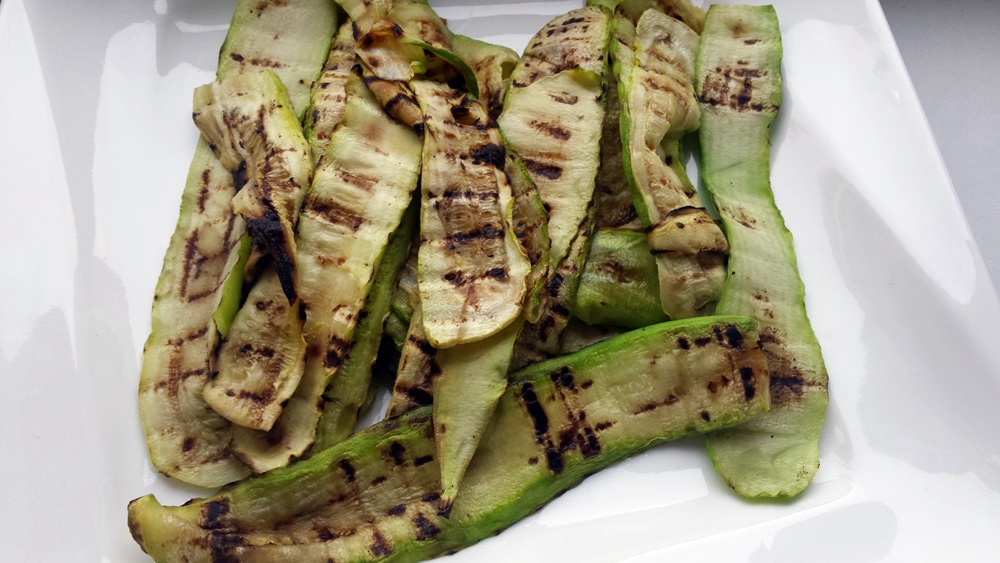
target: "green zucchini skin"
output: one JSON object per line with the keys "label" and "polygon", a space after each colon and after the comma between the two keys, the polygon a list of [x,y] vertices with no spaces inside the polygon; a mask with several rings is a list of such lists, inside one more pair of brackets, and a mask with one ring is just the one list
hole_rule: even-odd
{"label": "green zucchini skin", "polygon": [[[209,408],[202,398],[203,386],[214,369],[214,353],[219,340],[219,327],[226,323],[215,319],[220,304],[230,295],[222,315],[234,315],[239,301],[240,283],[228,283],[229,275],[240,256],[240,242],[247,229],[244,221],[233,214],[229,203],[237,191],[232,177],[204,140],[199,140],[184,188],[177,225],[164,258],[163,267],[153,298],[151,334],[146,341],[139,383],[139,408],[152,464],[162,473],[199,486],[216,487],[246,476],[251,471],[230,452],[231,424]],[[300,80],[308,86],[318,73],[327,54],[336,19],[335,7],[325,0],[300,0],[261,11],[254,0],[240,0],[221,51],[217,78],[278,64],[282,81],[293,84],[288,95],[299,112],[308,102],[299,96],[297,86]],[[274,39],[276,33],[291,22],[300,32]]]}
{"label": "green zucchini skin", "polygon": [[[592,473],[653,446],[690,433],[705,432],[742,422],[768,409],[766,366],[752,319],[716,316],[662,324],[623,334],[564,357],[538,364],[514,375],[494,414],[494,421],[468,469],[449,519],[437,515],[439,469],[435,458],[429,407],[417,409],[397,419],[388,419],[307,460],[240,483],[208,499],[197,499],[181,507],[163,507],[150,495],[129,504],[129,528],[136,541],[157,561],[373,561],[416,561],[465,547],[499,532],[539,508]],[[626,363],[636,369],[621,370]]]}
{"label": "green zucchini skin", "polygon": [[572,309],[573,316],[589,324],[598,325],[604,324],[629,328],[638,328],[669,320],[660,307],[656,261],[650,251],[645,233],[629,230],[601,229],[594,234],[588,258],[583,268]]}
{"label": "green zucchini skin", "polygon": [[774,201],[770,183],[769,130],[781,102],[780,62],[782,53],[779,25],[773,7],[715,6],[709,10],[698,59],[696,84],[702,107],[700,138],[702,149],[701,176],[714,199],[732,247],[728,278],[718,306],[719,313],[748,315],[758,319],[772,382],[771,391],[772,411],[746,425],[709,436],[707,448],[717,470],[737,493],[751,497],[795,496],[807,486],[819,465],[818,445],[827,401],[828,377],[819,344],[811,327],[804,303],[804,288],[799,276],[791,236]]}

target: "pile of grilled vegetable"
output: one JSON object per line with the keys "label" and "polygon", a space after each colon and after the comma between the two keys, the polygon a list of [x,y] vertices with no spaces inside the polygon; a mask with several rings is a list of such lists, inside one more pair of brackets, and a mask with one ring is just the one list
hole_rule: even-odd
{"label": "pile of grilled vegetable", "polygon": [[[774,204],[769,181],[769,129],[780,105],[780,33],[771,7],[714,6],[706,13],[683,0],[602,0],[555,18],[534,36],[523,54],[452,33],[428,4],[403,0],[240,0],[222,51],[216,81],[195,90],[193,119],[202,132],[154,300],[152,330],[145,349],[138,399],[151,459],[163,474],[204,487],[226,486],[214,496],[167,508],[148,495],[129,504],[129,529],[144,551],[161,561],[306,561],[417,560],[459,549],[501,531],[602,467],[688,433],[705,433],[711,460],[727,483],[743,496],[793,496],[805,488],[818,466],[818,440],[826,403],[826,372],[805,311],[791,238]],[[355,433],[359,416],[371,403],[378,368],[396,376],[384,421]],[[701,150],[701,196],[685,174],[684,161],[696,138]],[[718,221],[704,208],[700,197],[711,197]]]}

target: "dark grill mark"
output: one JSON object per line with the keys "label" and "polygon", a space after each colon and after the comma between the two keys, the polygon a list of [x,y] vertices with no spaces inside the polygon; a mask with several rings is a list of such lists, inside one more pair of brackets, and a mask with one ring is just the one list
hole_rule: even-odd
{"label": "dark grill mark", "polygon": [[558,166],[547,164],[526,158],[521,159],[525,165],[532,174],[554,180],[560,178],[562,174],[562,168]]}
{"label": "dark grill mark", "polygon": [[546,460],[549,470],[557,474],[561,473],[564,468],[564,462],[561,455],[548,436],[549,426],[548,418],[538,399],[533,386],[529,383],[525,383],[521,388],[520,394],[529,415],[532,419],[537,442],[545,449]]}
{"label": "dark grill mark", "polygon": [[397,441],[393,441],[390,445],[389,452],[390,457],[393,459],[394,463],[398,466],[404,463],[405,459],[403,456],[406,450],[404,446]]}
{"label": "dark grill mark", "polygon": [[373,542],[371,546],[371,551],[372,555],[379,558],[383,557],[387,557],[393,553],[392,549],[383,535],[379,531],[375,531],[373,537]]}
{"label": "dark grill mark", "polygon": [[500,144],[495,144],[491,143],[474,148],[469,152],[475,164],[487,164],[502,170],[504,167],[504,162],[506,155],[506,150],[504,146]]}
{"label": "dark grill mark", "polygon": [[195,439],[192,437],[186,437],[182,444],[182,451],[187,452],[193,449],[195,444]]}
{"label": "dark grill mark", "polygon": [[414,461],[414,466],[418,467],[424,465],[433,461],[433,456],[428,455],[417,457]]}
{"label": "dark grill mark", "polygon": [[357,231],[366,221],[365,217],[346,209],[335,203],[330,201],[315,201],[307,208],[310,214],[323,219],[332,224],[347,227],[353,231]]}
{"label": "dark grill mark", "polygon": [[217,500],[207,502],[202,506],[200,511],[201,527],[208,529],[214,529],[222,527],[225,523],[226,517],[229,513],[230,509],[230,500],[224,497]]}
{"label": "dark grill mark", "polygon": [[[745,397],[747,401],[751,400],[755,395],[756,391],[753,380],[754,373],[752,367],[741,367],[739,371],[744,391]],[[774,381],[772,378],[772,386],[774,385]]]}
{"label": "dark grill mark", "polygon": [[603,431],[613,426],[614,422],[609,421],[598,422],[594,427],[595,431]]}
{"label": "dark grill mark", "polygon": [[424,406],[432,404],[433,400],[432,394],[427,390],[417,387],[409,387],[402,392],[414,403],[418,406]]}
{"label": "dark grill mark", "polygon": [[338,463],[338,467],[344,472],[345,476],[349,482],[355,482],[355,469],[349,461],[345,459],[341,459]]}
{"label": "dark grill mark", "polygon": [[371,481],[371,485],[373,486],[377,486],[387,481],[387,477],[383,476],[379,476],[377,477]]}
{"label": "dark grill mark", "polygon": [[440,498],[440,493],[430,493],[421,497],[422,502],[431,503],[437,502]]}
{"label": "dark grill mark", "polygon": [[567,105],[575,105],[579,101],[579,97],[574,95],[565,95],[565,96],[553,94],[549,94],[549,97],[554,101]]}
{"label": "dark grill mark", "polygon": [[564,21],[559,25],[561,25],[566,26],[586,21],[585,18],[581,17],[577,17],[575,18],[571,18]]}
{"label": "dark grill mark", "polygon": [[407,337],[407,341],[414,346],[416,346],[420,351],[426,355],[432,356],[436,354],[436,350],[428,341],[411,334]]}
{"label": "dark grill mark", "polygon": [[414,518],[413,522],[417,530],[417,534],[416,537],[417,541],[424,541],[432,538],[441,532],[441,529],[423,515],[419,514]]}
{"label": "dark grill mark", "polygon": [[571,138],[571,132],[568,130],[551,123],[548,123],[536,120],[531,120],[530,125],[537,131],[550,137],[561,141],[565,141]]}
{"label": "dark grill mark", "polygon": [[570,390],[575,390],[574,380],[572,372],[568,366],[564,366],[557,370],[553,371],[549,374],[552,381],[558,386],[560,386]]}
{"label": "dark grill mark", "polygon": [[455,244],[467,244],[473,241],[497,239],[504,237],[503,229],[491,224],[487,223],[481,225],[475,230],[463,233],[457,233],[449,234],[447,238]]}
{"label": "dark grill mark", "polygon": [[739,350],[744,350],[743,343],[744,338],[743,334],[738,327],[729,324],[723,331],[729,346],[734,349]]}
{"label": "dark grill mark", "polygon": [[686,350],[690,349],[690,344],[689,340],[685,337],[684,336],[680,336],[677,340],[678,346],[682,349]]}
{"label": "dark grill mark", "polygon": [[705,346],[711,342],[711,338],[709,337],[699,337],[694,340],[696,346],[700,347],[704,347]]}
{"label": "dark grill mark", "polygon": [[324,542],[329,541],[335,539],[339,536],[332,531],[327,527],[323,526],[317,526],[313,529],[316,533],[319,540]]}
{"label": "dark grill mark", "polygon": [[387,514],[391,516],[398,516],[406,512],[406,504],[399,504],[394,506],[387,511]]}
{"label": "dark grill mark", "polygon": [[701,418],[706,422],[710,422],[711,420],[710,414],[708,411],[702,410],[700,413]]}
{"label": "dark grill mark", "polygon": [[269,201],[260,218],[248,218],[247,223],[250,229],[255,243],[267,249],[271,256],[275,270],[279,278],[283,291],[290,303],[297,301],[297,294],[295,286],[295,274],[294,259],[290,252],[290,244],[285,235],[281,218]]}

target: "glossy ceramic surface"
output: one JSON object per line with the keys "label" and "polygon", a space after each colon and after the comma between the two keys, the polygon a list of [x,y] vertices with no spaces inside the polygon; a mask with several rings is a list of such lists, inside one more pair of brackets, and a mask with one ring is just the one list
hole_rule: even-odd
{"label": "glossy ceramic surface", "polygon": [[[454,557],[461,561],[830,561],[990,560],[1000,552],[1000,408],[1000,367],[992,324],[1000,317],[998,302],[876,0],[823,1],[775,0],[784,38],[785,101],[773,135],[773,187],[795,242],[813,325],[823,347],[831,379],[831,397],[821,449],[822,467],[807,492],[790,503],[749,503],[733,496],[710,468],[700,439],[663,446],[602,472],[511,529]],[[0,561],[142,561],[143,555],[126,531],[127,501],[152,491],[166,504],[207,493],[160,477],[148,462],[137,412],[136,391],[143,342],[149,330],[150,304],[198,133],[190,120],[191,91],[211,79],[233,3],[184,0],[73,2],[58,0],[4,0],[0,9],[0,323]],[[579,1],[485,3],[443,0],[431,1],[455,31],[521,49],[535,30]]]}

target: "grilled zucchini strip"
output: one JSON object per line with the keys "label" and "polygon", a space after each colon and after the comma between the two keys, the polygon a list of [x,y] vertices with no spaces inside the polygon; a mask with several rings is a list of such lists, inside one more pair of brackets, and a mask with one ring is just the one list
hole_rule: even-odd
{"label": "grilled zucchini strip", "polygon": [[310,94],[311,104],[305,115],[304,125],[304,134],[309,144],[314,165],[318,163],[328,144],[335,128],[341,121],[346,105],[346,84],[355,63],[353,28],[353,22],[347,20],[341,24],[326,62],[320,75],[311,85]]}
{"label": "grilled zucchini strip", "polygon": [[268,70],[233,75],[196,89],[194,99],[194,119],[202,133],[213,147],[226,169],[233,173],[237,182],[245,182],[232,200],[233,212],[246,220],[255,243],[267,250],[289,304],[293,304],[297,298],[294,230],[300,205],[312,178],[312,165],[309,148],[284,86],[277,75]]}
{"label": "grilled zucchini strip", "polygon": [[[218,486],[246,476],[250,470],[229,452],[231,424],[207,405],[202,397],[205,382],[215,369],[214,356],[219,337],[218,329],[235,311],[239,302],[240,284],[227,282],[241,252],[240,242],[247,228],[244,221],[232,213],[230,203],[236,192],[235,181],[204,140],[199,141],[186,182],[177,225],[165,256],[152,307],[152,329],[145,346],[139,386],[139,408],[152,463],[161,473],[201,486]],[[239,2],[219,58],[218,78],[270,67],[289,85],[287,92],[298,113],[307,106],[308,86],[318,73],[327,52],[336,21],[335,8],[324,0],[304,0],[260,8],[257,1],[243,0]],[[228,310],[218,309],[225,296],[231,296]],[[298,31],[294,34],[283,33],[288,24]]]}
{"label": "grilled zucchini strip", "polygon": [[513,375],[493,418],[493,423],[469,467],[448,520],[437,514],[440,480],[428,407],[382,422],[303,462],[248,480],[208,499],[197,499],[181,507],[163,507],[150,495],[129,504],[129,526],[135,540],[156,560],[221,561],[370,561],[374,560],[415,561],[465,547],[497,533],[540,507],[590,474],[655,445],[692,433],[710,431],[742,422],[768,408],[766,367],[752,320],[722,316],[668,323],[633,331]]}
{"label": "grilled zucchini strip", "polygon": [[288,463],[290,459],[303,453],[313,441],[322,406],[322,396],[331,378],[342,364],[384,250],[392,233],[397,229],[417,183],[420,158],[420,141],[411,130],[389,119],[358,77],[352,75],[347,84],[348,98],[343,120],[335,130],[301,211],[298,228],[298,260],[301,265],[300,292],[305,315],[303,330],[307,351],[303,376],[278,421],[268,433],[241,428],[235,430],[233,447],[255,471],[259,472]]}
{"label": "grilled zucchini strip", "polygon": [[464,61],[474,74],[478,87],[478,98],[486,107],[491,118],[498,119],[503,107],[503,102],[511,74],[519,59],[516,52],[506,47],[492,44],[461,35],[452,35],[451,44],[455,54]]}
{"label": "grilled zucchini strip", "polygon": [[728,244],[721,230],[702,207],[693,187],[685,184],[665,160],[664,139],[674,140],[698,126],[699,112],[692,81],[699,36],[684,24],[656,10],[647,10],[638,21],[633,62],[629,64],[629,51],[619,44],[612,47],[626,52],[618,55],[620,94],[624,104],[621,129],[626,177],[633,188],[636,210],[647,230],[651,248],[656,255],[660,281],[660,301],[664,312],[673,318],[683,318],[709,313],[714,309],[725,279],[724,256],[728,251]]}
{"label": "grilled zucchini strip", "polygon": [[818,446],[827,400],[828,377],[821,350],[810,324],[804,302],[804,288],[798,274],[792,239],[774,202],[770,185],[769,130],[781,102],[780,62],[782,50],[778,20],[772,7],[714,6],[709,10],[698,58],[697,84],[702,108],[700,138],[702,149],[702,177],[716,204],[733,248],[726,285],[717,310],[724,313],[753,315],[760,323],[760,338],[770,370],[772,411],[741,427],[709,436],[708,450],[718,472],[741,496],[794,496],[806,487],[819,466]]}
{"label": "grilled zucchini strip", "polygon": [[530,265],[510,227],[512,207],[512,188],[505,173],[505,149],[495,122],[490,119],[481,104],[444,84],[420,80],[412,83],[426,120],[422,177],[421,242],[418,261],[418,288],[426,337],[434,347],[443,348],[482,339],[497,333],[520,315]]}
{"label": "grilled zucchini strip", "polygon": [[599,7],[583,7],[553,19],[533,37],[513,73],[502,113],[498,121],[512,148],[522,158],[538,188],[549,214],[550,264],[555,269],[566,255],[581,223],[587,215],[593,195],[600,155],[600,138],[604,113],[603,98],[603,80],[605,76],[609,15]]}
{"label": "grilled zucchini strip", "polygon": [[317,427],[316,441],[313,445],[313,451],[319,451],[341,441],[354,431],[360,414],[366,404],[372,377],[372,367],[377,355],[383,332],[383,326],[388,315],[397,280],[409,253],[411,244],[418,230],[419,204],[416,196],[384,252],[353,336],[352,342],[345,355],[344,363],[332,378],[324,394],[323,412]]}

